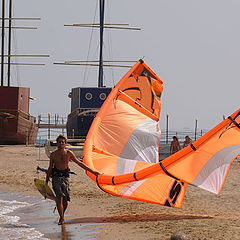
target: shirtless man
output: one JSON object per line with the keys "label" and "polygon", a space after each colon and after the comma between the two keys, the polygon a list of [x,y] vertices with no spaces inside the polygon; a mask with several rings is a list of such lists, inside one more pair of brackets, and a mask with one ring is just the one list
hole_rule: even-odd
{"label": "shirtless man", "polygon": [[60,135],[56,138],[58,149],[50,154],[50,158],[49,167],[47,173],[46,182],[48,182],[50,177],[52,177],[52,181],[53,189],[56,195],[57,200],[56,202],[57,208],[60,218],[58,224],[60,225],[64,224],[64,214],[66,210],[68,205],[68,201],[70,201],[70,196],[69,179],[68,181],[69,175],[69,161],[71,160],[77,164],[84,169],[92,173],[97,176],[99,173],[90,169],[89,167],[77,159],[73,152],[65,148],[67,139],[64,135]]}

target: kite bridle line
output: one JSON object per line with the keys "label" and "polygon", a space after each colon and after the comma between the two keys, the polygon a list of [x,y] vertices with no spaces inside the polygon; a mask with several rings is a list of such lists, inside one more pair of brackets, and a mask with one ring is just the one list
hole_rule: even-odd
{"label": "kite bridle line", "polygon": [[[236,127],[240,129],[240,124],[239,124],[235,121],[238,116],[239,118],[240,114],[240,110],[235,116],[233,119],[230,115],[227,119],[229,119],[231,121],[227,127],[223,130],[219,137],[220,139],[223,134],[224,133],[228,130],[232,128]],[[234,124],[233,125],[233,126],[230,125]]]}

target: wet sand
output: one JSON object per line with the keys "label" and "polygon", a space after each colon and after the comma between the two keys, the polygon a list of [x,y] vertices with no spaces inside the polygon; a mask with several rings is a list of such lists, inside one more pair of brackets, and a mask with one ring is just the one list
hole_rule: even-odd
{"label": "wet sand", "polygon": [[[48,221],[56,225],[50,232],[46,233],[46,237],[53,239],[57,239],[61,234],[62,239],[74,239],[73,236],[80,235],[82,228],[87,229],[91,232],[94,228],[96,231],[86,239],[102,239],[106,240],[115,239],[147,239],[151,240],[162,239],[169,239],[172,234],[179,231],[186,233],[189,239],[239,239],[240,231],[240,215],[239,211],[240,203],[240,195],[239,191],[240,187],[239,175],[240,167],[240,163],[235,161],[232,166],[225,184],[220,195],[215,195],[195,187],[189,186],[181,209],[175,209],[131,200],[112,196],[103,192],[86,176],[85,172],[74,163],[70,163],[70,169],[78,174],[70,177],[71,191],[71,201],[66,213],[66,225],[63,227],[57,225],[58,217],[57,214],[52,215],[52,210],[48,208],[49,213],[52,217]],[[39,155],[39,148],[22,146],[0,146],[0,167],[1,171],[0,180],[0,191],[18,192],[36,197],[40,197],[40,195],[34,186],[33,179],[37,177],[36,170],[37,166],[48,168],[48,159],[42,147]],[[45,175],[41,172],[38,177],[45,180]],[[37,223],[44,228],[43,222]],[[33,217],[34,211],[29,215]]]}
{"label": "wet sand", "polygon": [[[0,239],[45,239],[49,239],[56,240],[60,239],[67,240],[92,239],[96,239],[96,235],[101,231],[102,223],[84,223],[76,225],[67,225],[57,226],[57,219],[58,215],[57,212],[53,213],[53,209],[55,208],[55,203],[52,201],[45,201],[42,197],[38,196],[31,196],[24,194],[13,192],[0,191],[0,200],[12,202],[11,206],[17,203],[21,203],[24,205],[14,210],[7,215],[12,216],[16,216],[20,218],[18,221],[9,222],[2,224],[0,224]],[[6,215],[2,215],[3,218]],[[3,231],[5,234],[4,236]]]}

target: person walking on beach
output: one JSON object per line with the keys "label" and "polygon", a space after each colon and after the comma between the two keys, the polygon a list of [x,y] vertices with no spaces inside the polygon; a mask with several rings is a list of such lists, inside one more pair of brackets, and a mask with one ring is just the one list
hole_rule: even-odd
{"label": "person walking on beach", "polygon": [[170,154],[174,154],[175,153],[181,149],[178,139],[176,136],[173,136],[173,139],[171,143],[170,150]]}
{"label": "person walking on beach", "polygon": [[186,135],[185,140],[182,147],[183,148],[191,144],[192,144],[192,140],[188,135],[187,137]]}
{"label": "person walking on beach", "polygon": [[58,224],[60,225],[64,224],[64,214],[66,210],[68,205],[68,201],[70,201],[70,194],[69,179],[68,181],[70,169],[68,165],[70,160],[71,160],[77,164],[82,168],[92,173],[97,176],[100,173],[90,169],[90,168],[76,158],[75,154],[71,151],[65,148],[67,139],[64,135],[60,134],[56,140],[58,149],[51,153],[48,171],[47,170],[46,182],[48,182],[50,177],[52,177],[52,183],[53,189],[56,195],[57,200],[56,201],[57,208],[60,218]]}

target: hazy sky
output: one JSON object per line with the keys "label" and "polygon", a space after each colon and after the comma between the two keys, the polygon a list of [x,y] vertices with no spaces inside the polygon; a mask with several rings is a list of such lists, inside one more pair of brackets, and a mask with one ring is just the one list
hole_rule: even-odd
{"label": "hazy sky", "polygon": [[[195,120],[198,119],[199,129],[210,129],[221,121],[223,114],[227,116],[239,108],[238,98],[240,70],[239,64],[240,56],[240,0],[234,0],[131,0],[106,0],[106,8],[105,23],[128,23],[134,27],[140,27],[142,31],[105,30],[104,59],[123,60],[137,60],[143,57],[146,63],[157,73],[164,83],[164,91],[162,97],[161,126],[165,129],[166,114],[169,114],[170,129],[194,128]],[[21,84],[21,86],[30,87],[32,96],[37,97],[36,101],[31,102],[30,113],[36,116],[40,113],[46,117],[48,113],[66,116],[70,111],[70,100],[67,95],[74,86],[97,86],[97,68],[90,68],[86,74],[86,68],[78,66],[62,66],[52,64],[56,62],[62,62],[66,60],[87,60],[92,29],[64,27],[64,24],[83,23],[92,23],[95,15],[97,0],[20,0],[14,0],[14,17],[40,17],[42,21],[15,21],[16,26],[37,26],[39,30],[15,30],[14,53],[21,54],[49,54],[51,58],[43,59],[27,59],[26,62],[41,62],[47,64],[43,67],[30,67],[24,66],[13,70],[13,85]],[[114,86],[129,69],[105,69],[105,82],[106,86]],[[98,29],[93,29],[92,44],[89,56],[89,60],[98,59]],[[18,62],[24,62],[23,59],[18,58]],[[99,16],[97,11],[96,20]]]}

